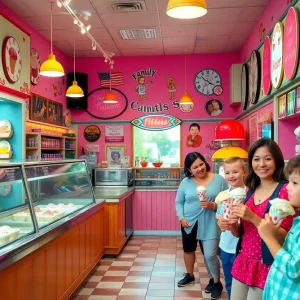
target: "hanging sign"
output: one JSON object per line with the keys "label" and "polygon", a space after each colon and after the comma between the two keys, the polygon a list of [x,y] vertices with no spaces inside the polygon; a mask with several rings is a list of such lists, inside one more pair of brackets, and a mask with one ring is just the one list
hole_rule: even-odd
{"label": "hanging sign", "polygon": [[85,140],[89,141],[90,142],[94,142],[98,140],[99,139],[101,135],[101,131],[100,131],[99,127],[98,127],[94,125],[88,125],[84,130],[84,136]]}
{"label": "hanging sign", "polygon": [[277,22],[274,28],[272,37],[271,48],[271,78],[272,84],[274,88],[278,88],[280,85],[282,81],[283,73],[283,26],[281,22]]}
{"label": "hanging sign", "polygon": [[170,115],[161,114],[159,115],[152,114],[154,115],[146,115],[138,118],[131,121],[132,124],[137,127],[145,130],[154,131],[160,131],[170,129],[179,125],[182,121]]}
{"label": "hanging sign", "polygon": [[271,37],[267,36],[264,43],[263,58],[263,91],[265,95],[268,95],[270,93],[271,89],[271,68],[270,70],[271,62],[271,47],[270,38]]}
{"label": "hanging sign", "polygon": [[295,75],[298,64],[298,58],[299,38],[299,34],[298,15],[296,9],[293,7],[291,7],[288,12],[285,23],[284,36],[284,50],[283,57],[284,69],[285,77],[289,80],[293,79]]}
{"label": "hanging sign", "polygon": [[124,142],[124,126],[122,125],[108,125],[106,126],[105,127],[105,142],[111,142],[115,143],[118,142]]}

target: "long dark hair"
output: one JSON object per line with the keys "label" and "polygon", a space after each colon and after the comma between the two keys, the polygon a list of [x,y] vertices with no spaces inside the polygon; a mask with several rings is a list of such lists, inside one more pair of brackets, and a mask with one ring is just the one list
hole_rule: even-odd
{"label": "long dark hair", "polygon": [[258,148],[265,147],[269,150],[274,160],[275,164],[275,171],[272,177],[277,182],[281,181],[286,180],[284,173],[284,160],[283,155],[277,143],[269,138],[263,138],[256,141],[251,147],[249,151],[248,158],[248,172],[245,181],[246,186],[253,191],[260,185],[260,179],[255,173],[252,166],[252,162],[254,155]]}
{"label": "long dark hair", "polygon": [[185,157],[184,166],[184,173],[186,177],[191,177],[192,175],[192,174],[189,170],[191,166],[198,158],[204,162],[206,166],[206,171],[209,172],[210,170],[210,165],[206,162],[205,158],[199,153],[197,152],[192,152],[186,155],[188,156]]}

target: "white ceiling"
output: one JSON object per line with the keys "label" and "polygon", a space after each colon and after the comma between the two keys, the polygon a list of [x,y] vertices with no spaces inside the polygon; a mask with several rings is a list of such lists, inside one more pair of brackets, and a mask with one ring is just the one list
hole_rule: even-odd
{"label": "white ceiling", "polygon": [[[92,28],[90,32],[105,51],[113,52],[117,56],[171,55],[182,54],[217,53],[238,52],[262,13],[269,0],[206,0],[209,12],[203,17],[198,19],[182,20],[170,18],[165,14],[168,0],[142,0],[145,4],[146,12],[129,12],[123,13],[113,12],[111,6],[112,2],[135,2],[140,0],[71,0],[70,6],[78,11],[87,10],[93,14],[88,21],[82,19],[85,25],[91,24]],[[50,6],[48,0],[0,0],[14,11],[36,30],[50,40]],[[69,56],[73,56],[73,35],[70,30],[74,27],[73,20],[66,12],[64,8],[60,8],[54,3],[53,8],[53,38],[54,44]],[[122,40],[119,29],[142,29],[145,28],[156,28],[157,39],[127,40]],[[88,38],[78,31],[76,35],[76,57],[90,57],[101,56],[100,52],[92,50],[92,45]]]}

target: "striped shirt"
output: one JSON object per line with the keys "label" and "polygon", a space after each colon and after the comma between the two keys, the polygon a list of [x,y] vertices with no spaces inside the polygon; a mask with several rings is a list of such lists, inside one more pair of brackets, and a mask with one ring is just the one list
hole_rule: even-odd
{"label": "striped shirt", "polygon": [[300,300],[300,216],[294,219],[292,228],[289,232],[281,249],[276,254],[274,262],[271,267],[266,283],[263,295],[263,300]]}

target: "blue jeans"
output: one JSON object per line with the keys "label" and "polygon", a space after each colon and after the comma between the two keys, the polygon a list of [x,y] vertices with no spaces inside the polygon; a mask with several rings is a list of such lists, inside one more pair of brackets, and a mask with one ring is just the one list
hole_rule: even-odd
{"label": "blue jeans", "polygon": [[230,300],[231,291],[232,279],[232,275],[231,275],[233,263],[236,257],[236,254],[233,254],[225,252],[221,249],[220,248],[220,253],[223,270],[224,274],[225,280],[226,289],[228,294],[228,299]]}

